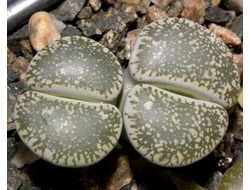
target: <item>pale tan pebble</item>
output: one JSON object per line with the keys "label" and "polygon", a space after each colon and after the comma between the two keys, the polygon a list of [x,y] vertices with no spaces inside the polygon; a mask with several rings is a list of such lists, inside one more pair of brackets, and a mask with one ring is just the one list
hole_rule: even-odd
{"label": "pale tan pebble", "polygon": [[239,45],[241,44],[241,40],[235,33],[228,29],[224,27],[218,25],[214,23],[212,23],[209,25],[209,29],[214,33],[220,38],[223,40],[226,45],[230,45],[234,46]]}
{"label": "pale tan pebble", "polygon": [[13,64],[16,59],[16,55],[12,52],[10,51],[8,47],[7,48],[7,65],[11,66]]}
{"label": "pale tan pebble", "polygon": [[25,58],[21,56],[20,55],[12,65],[12,68],[16,70],[20,73],[20,78],[22,81],[26,81],[26,73],[29,63],[29,61]]}
{"label": "pale tan pebble", "polygon": [[147,10],[151,2],[150,0],[117,0],[117,2],[123,3],[125,4],[134,6],[136,10],[136,12],[140,12],[142,14],[146,14],[147,12]]}
{"label": "pale tan pebble", "polygon": [[125,39],[125,56],[126,60],[129,60],[134,46],[134,44],[139,35],[142,30],[143,29],[135,29],[131,31],[130,30],[127,34],[127,37]]}
{"label": "pale tan pebble", "polygon": [[90,18],[92,14],[92,10],[91,6],[86,6],[78,13],[77,17],[80,19],[86,19]]}
{"label": "pale tan pebble", "polygon": [[162,9],[157,6],[153,5],[154,6],[150,6],[148,9],[147,15],[147,19],[149,22],[153,22],[160,19],[164,19],[169,17],[166,12],[166,11]]}
{"label": "pale tan pebble", "polygon": [[95,11],[97,11],[101,8],[102,2],[99,0],[89,0],[89,2],[92,7]]}
{"label": "pale tan pebble", "polygon": [[136,8],[136,12],[140,12],[142,14],[146,14],[151,2],[150,0],[141,0],[140,3]]}
{"label": "pale tan pebble", "polygon": [[59,31],[57,27],[49,13],[42,11],[40,12],[38,12],[32,15],[29,21],[28,27],[29,31],[29,37],[32,47],[37,51],[39,51],[46,46],[56,40],[60,40],[61,38],[60,32]]}
{"label": "pale tan pebble", "polygon": [[212,0],[211,3],[212,6],[216,6],[220,4],[221,0]]}
{"label": "pale tan pebble", "polygon": [[236,63],[238,67],[238,71],[240,75],[241,80],[243,83],[243,54],[234,54],[233,56],[234,60]]}
{"label": "pale tan pebble", "polygon": [[141,1],[142,0],[117,0],[117,2],[126,3],[124,4],[133,5],[139,5]]}
{"label": "pale tan pebble", "polygon": [[240,91],[238,98],[238,102],[241,107],[243,108],[243,87]]}

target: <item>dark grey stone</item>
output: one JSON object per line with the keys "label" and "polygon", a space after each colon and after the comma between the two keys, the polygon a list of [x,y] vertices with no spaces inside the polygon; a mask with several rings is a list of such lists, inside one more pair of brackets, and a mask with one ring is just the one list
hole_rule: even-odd
{"label": "dark grey stone", "polygon": [[64,1],[58,8],[51,12],[58,20],[63,21],[72,21],[75,17],[80,11],[83,7],[86,1],[87,0],[66,0],[68,1]]}
{"label": "dark grey stone", "polygon": [[18,147],[16,143],[15,144],[15,140],[14,137],[10,137],[12,138],[8,138],[7,141],[7,160],[9,160],[9,161],[13,158],[17,151]]}
{"label": "dark grey stone", "polygon": [[207,190],[217,190],[220,183],[221,179],[223,176],[221,172],[217,171],[212,174],[212,175],[209,179],[207,183],[205,184],[204,188]]}
{"label": "dark grey stone", "polygon": [[124,53],[125,40],[128,28],[127,27],[125,23],[121,23],[117,25],[112,29],[106,33],[100,41],[100,43],[109,49],[118,59],[121,63],[125,58],[125,51]]}
{"label": "dark grey stone", "polygon": [[8,66],[7,67],[7,85],[8,85],[12,82],[18,80],[18,79],[20,75],[21,74],[17,71]]}
{"label": "dark grey stone", "polygon": [[85,36],[90,37],[103,35],[103,34],[111,29],[113,29],[117,24],[118,23],[122,23],[122,22],[128,25],[134,22],[136,22],[136,20],[138,16],[134,7],[123,4],[122,6],[115,8],[110,8],[108,11],[101,14],[98,14],[90,19],[86,20],[80,20],[76,22],[78,26],[83,32]]}
{"label": "dark grey stone", "polygon": [[28,61],[31,61],[35,54],[34,50],[33,49],[29,40],[24,40],[20,41],[21,48],[20,46],[20,48],[23,55]]}
{"label": "dark grey stone", "polygon": [[76,35],[79,36],[83,36],[82,30],[81,32],[77,27],[76,29],[76,27],[71,25],[67,25],[65,29],[62,31],[61,36],[62,37],[68,36],[72,36]]}
{"label": "dark grey stone", "polygon": [[8,86],[10,87],[13,94],[16,95],[21,94],[27,91],[28,89],[26,85],[21,81],[17,81],[19,82],[14,82],[9,84]]}
{"label": "dark grey stone", "polygon": [[10,190],[16,190],[21,186],[22,182],[22,177],[19,170],[17,168],[14,164],[9,161],[7,161],[7,189]]}
{"label": "dark grey stone", "polygon": [[243,37],[243,14],[240,15],[234,19],[230,26],[229,25],[229,29],[233,31],[239,38],[241,38],[242,41]]}
{"label": "dark grey stone", "polygon": [[234,19],[235,15],[235,12],[231,11],[228,11],[224,10],[217,6],[209,6],[206,10],[205,20],[207,20],[211,22],[218,23],[224,23],[228,22],[233,19]]}

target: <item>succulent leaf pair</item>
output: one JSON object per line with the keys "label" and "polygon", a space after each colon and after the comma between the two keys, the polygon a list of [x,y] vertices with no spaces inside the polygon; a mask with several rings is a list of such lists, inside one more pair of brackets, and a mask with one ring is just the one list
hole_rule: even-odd
{"label": "succulent leaf pair", "polygon": [[79,167],[91,165],[99,161],[107,155],[116,145],[120,137],[122,126],[122,117],[120,112],[114,105],[122,87],[123,74],[120,64],[115,57],[109,50],[93,40],[82,37],[75,36],[71,37],[66,37],[60,40],[52,43],[38,52],[31,62],[27,71],[27,83],[31,91],[24,93],[18,101],[15,107],[15,122],[17,130],[21,138],[32,151],[47,161],[60,166],[71,167]]}
{"label": "succulent leaf pair", "polygon": [[[152,23],[143,29],[135,44],[128,67],[123,75],[120,65],[115,56],[106,48],[94,41],[83,37],[66,37],[47,46],[34,57],[28,69],[27,76],[27,83],[31,90],[23,95],[16,104],[15,110],[17,131],[28,147],[49,162],[62,166],[73,167],[79,167],[94,164],[103,158],[112,150],[119,139],[123,122],[128,139],[137,151],[148,160],[159,165],[169,167],[176,167],[188,165],[197,161],[209,154],[219,143],[227,130],[228,118],[226,109],[230,107],[236,102],[239,91],[240,83],[237,67],[226,45],[207,29],[196,23],[182,18],[170,18]],[[118,99],[120,112],[114,105]],[[122,94],[118,98],[122,88]]]}

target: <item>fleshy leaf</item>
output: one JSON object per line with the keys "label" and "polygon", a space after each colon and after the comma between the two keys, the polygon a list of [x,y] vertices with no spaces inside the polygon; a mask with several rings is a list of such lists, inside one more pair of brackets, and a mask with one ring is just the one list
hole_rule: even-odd
{"label": "fleshy leaf", "polygon": [[32,60],[27,71],[27,83],[30,89],[34,91],[37,91],[58,96],[71,98],[90,101],[103,102],[111,103],[115,104],[117,98],[121,90],[123,76],[120,64],[115,56],[105,47],[91,39],[78,36],[72,36],[70,37],[65,37],[58,41],[53,42],[38,52]]}
{"label": "fleshy leaf", "polygon": [[216,35],[206,28],[195,22],[181,18],[169,18],[151,23],[144,28],[140,34],[135,44],[130,60],[128,68],[131,76],[137,83],[148,83],[168,90],[174,92],[198,99],[205,100],[217,103],[226,108],[230,107],[236,103],[240,87],[240,78],[238,72],[237,66],[234,61],[233,57],[227,46]]}
{"label": "fleshy leaf", "polygon": [[218,190],[243,190],[243,162],[237,164],[232,166],[232,167],[228,169],[222,178],[219,186]]}
{"label": "fleshy leaf", "polygon": [[126,131],[129,140],[136,150],[144,157],[151,162],[166,167],[177,167],[189,165],[203,158],[213,151],[216,146],[220,143],[227,129],[228,123],[228,118],[227,111],[220,105],[213,103],[194,99],[175,94],[157,87],[146,84],[138,84],[130,90],[126,99],[123,114],[123,118]]}
{"label": "fleshy leaf", "polygon": [[113,105],[101,103],[93,103],[57,97],[38,92],[30,91],[23,94],[19,99],[15,106],[15,123],[18,134],[26,145],[28,147],[35,153],[47,161],[53,164],[66,167],[80,167],[92,165],[105,157],[116,145],[120,136],[122,125],[122,118],[118,109]]}

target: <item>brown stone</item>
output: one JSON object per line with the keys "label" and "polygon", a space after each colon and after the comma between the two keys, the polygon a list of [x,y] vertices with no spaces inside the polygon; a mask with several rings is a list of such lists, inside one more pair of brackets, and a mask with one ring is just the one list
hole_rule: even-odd
{"label": "brown stone", "polygon": [[26,81],[26,73],[29,63],[29,61],[25,58],[21,56],[20,55],[12,65],[12,68],[16,70],[20,73],[20,78],[22,81]]}
{"label": "brown stone", "polygon": [[46,12],[41,11],[43,12],[38,12],[32,15],[32,16],[29,21],[29,38],[32,46],[36,51],[40,51],[43,48],[50,43],[51,43],[56,40],[60,40],[61,38],[60,32],[59,31],[51,16]]}
{"label": "brown stone", "polygon": [[150,6],[148,9],[147,18],[149,22],[153,22],[160,19],[164,19],[169,17],[166,12],[166,11],[162,9],[157,6],[153,5],[154,6]]}
{"label": "brown stone", "polygon": [[181,15],[182,17],[187,19],[192,20],[201,24],[203,23],[205,19],[204,19],[206,12],[205,13],[206,8],[206,4],[204,0],[184,0],[184,9]]}
{"label": "brown stone", "polygon": [[209,25],[209,29],[213,32],[220,38],[223,40],[226,45],[230,45],[234,46],[239,45],[241,44],[241,40],[235,33],[230,30],[226,28],[213,23]]}
{"label": "brown stone", "polygon": [[184,7],[183,4],[182,0],[177,0],[172,3],[171,4],[169,7],[169,9],[167,13],[169,17],[180,17]]}
{"label": "brown stone", "polygon": [[131,182],[133,179],[133,174],[131,168],[130,170],[130,165],[128,156],[126,155],[124,155],[116,154],[108,165],[109,171],[107,171],[105,178],[104,190],[116,190],[120,189]]}

